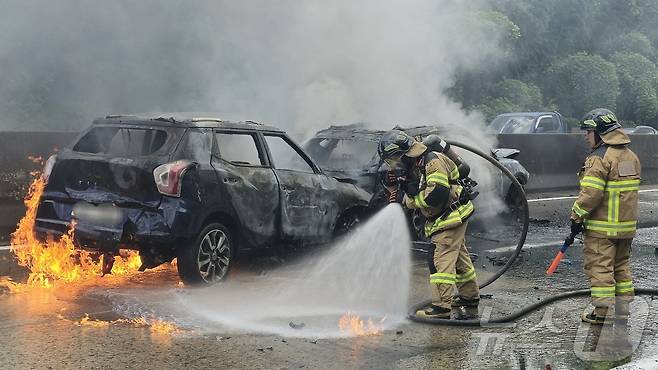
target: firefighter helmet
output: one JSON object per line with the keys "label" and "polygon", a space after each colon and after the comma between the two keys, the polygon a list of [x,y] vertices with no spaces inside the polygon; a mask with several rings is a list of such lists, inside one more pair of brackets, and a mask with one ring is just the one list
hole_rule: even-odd
{"label": "firefighter helmet", "polygon": [[402,131],[398,130],[392,130],[387,132],[382,136],[378,145],[378,153],[381,159],[385,160],[389,158],[407,153],[414,143],[414,139],[410,136]]}
{"label": "firefighter helmet", "polygon": [[619,123],[614,113],[608,109],[602,108],[598,108],[593,110],[592,110],[584,115],[581,121],[580,128],[582,130],[593,130],[602,136],[622,127]]}

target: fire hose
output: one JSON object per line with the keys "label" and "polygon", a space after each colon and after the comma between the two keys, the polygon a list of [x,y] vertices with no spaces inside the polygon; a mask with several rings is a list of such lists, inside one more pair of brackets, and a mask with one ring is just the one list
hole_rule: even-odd
{"label": "fire hose", "polygon": [[[484,320],[479,318],[475,319],[458,320],[433,318],[417,316],[415,312],[431,304],[432,300],[427,300],[412,306],[409,311],[408,317],[411,321],[436,325],[459,326],[481,326],[490,324],[511,322],[534,311],[543,306],[559,300],[590,295],[590,289],[583,289],[579,290],[575,290],[549,296],[536,302],[504,316]],[[529,212],[527,200],[524,189],[512,173],[494,158],[478,149],[468,145],[456,142],[446,140],[451,146],[455,146],[477,155],[492,164],[499,169],[512,181],[512,185],[521,197],[521,217],[523,221],[522,231],[515,249],[512,255],[508,260],[505,265],[485,281],[479,284],[479,289],[485,288],[499,278],[509,269],[519,256],[523,248],[526,238],[529,226]],[[658,295],[658,289],[650,288],[635,288],[635,295]]]}

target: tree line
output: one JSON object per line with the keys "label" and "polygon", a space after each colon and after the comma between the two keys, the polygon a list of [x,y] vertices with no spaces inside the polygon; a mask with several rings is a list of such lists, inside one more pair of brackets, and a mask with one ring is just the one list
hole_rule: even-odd
{"label": "tree line", "polygon": [[658,53],[658,0],[491,0],[491,10],[477,14],[476,19],[505,34],[502,45],[504,57],[502,62],[494,62],[480,69],[460,72],[450,94],[468,109],[481,111],[488,120],[503,112],[527,111],[559,111],[573,125],[585,112],[598,107],[608,107],[627,125],[650,125],[658,128]]}

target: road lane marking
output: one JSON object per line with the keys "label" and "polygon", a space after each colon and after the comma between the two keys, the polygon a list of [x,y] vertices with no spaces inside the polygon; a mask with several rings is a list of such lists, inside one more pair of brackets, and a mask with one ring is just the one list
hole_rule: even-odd
{"label": "road lane marking", "polygon": [[[524,244],[523,249],[524,250],[536,248],[542,248],[554,246],[559,247],[564,244],[564,240],[558,240],[556,241],[542,243]],[[516,245],[512,246],[507,246],[484,250],[484,252],[504,252],[513,251],[517,249]]]}
{"label": "road lane marking", "polygon": [[536,202],[549,201],[560,200],[575,199],[578,197],[576,196],[564,196],[560,197],[552,197],[548,198],[528,199],[527,202],[529,203]]}
{"label": "road lane marking", "polygon": [[[528,199],[527,202],[529,203],[536,202],[549,201],[560,200],[577,199],[577,196],[562,196],[560,197],[550,197],[546,198]],[[643,190],[639,190],[639,193],[641,193],[658,192],[658,189],[645,189]]]}

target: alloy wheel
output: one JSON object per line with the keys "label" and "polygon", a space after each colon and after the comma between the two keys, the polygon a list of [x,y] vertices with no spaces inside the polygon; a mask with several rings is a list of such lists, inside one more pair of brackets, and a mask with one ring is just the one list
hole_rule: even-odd
{"label": "alloy wheel", "polygon": [[197,259],[199,272],[204,281],[212,284],[222,280],[228,272],[231,256],[231,250],[228,237],[221,229],[213,229],[206,234],[201,241],[199,246]]}

